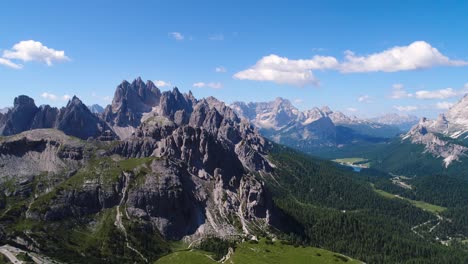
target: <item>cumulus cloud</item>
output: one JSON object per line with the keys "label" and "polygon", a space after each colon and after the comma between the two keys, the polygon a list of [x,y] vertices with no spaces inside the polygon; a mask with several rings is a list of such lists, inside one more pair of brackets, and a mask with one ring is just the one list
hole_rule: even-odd
{"label": "cumulus cloud", "polygon": [[368,95],[363,95],[359,97],[358,96],[358,101],[361,102],[365,103],[370,102],[370,96]]}
{"label": "cumulus cloud", "polygon": [[444,101],[442,102],[437,102],[436,104],[436,108],[439,109],[444,109],[444,110],[448,109],[454,105],[455,104],[450,102]]}
{"label": "cumulus cloud", "polygon": [[72,99],[72,96],[66,94],[62,96],[58,96],[52,93],[47,92],[43,92],[40,96],[43,98],[47,100],[54,101],[60,100],[67,101]]}
{"label": "cumulus cloud", "polygon": [[378,71],[387,72],[391,72],[429,68],[435,66],[464,66],[468,65],[468,62],[460,60],[452,60],[442,54],[428,43],[424,41],[416,41],[407,46],[396,46],[379,53],[376,53],[365,56],[357,56],[351,51],[345,51],[345,61],[341,66],[341,70],[344,72],[374,72]]}
{"label": "cumulus cloud", "polygon": [[209,87],[207,88],[220,89],[223,87],[222,83],[218,82],[211,82],[207,83],[203,82],[197,82],[193,84],[193,87],[200,88]]}
{"label": "cumulus cloud", "polygon": [[41,96],[42,98],[54,101],[58,99],[58,97],[54,94],[49,93],[45,92],[41,94]]}
{"label": "cumulus cloud", "polygon": [[291,60],[285,57],[282,57],[272,54],[261,59],[253,66],[248,69],[239,72],[234,75],[234,78],[241,80],[270,81],[281,84],[287,84],[299,86],[304,86],[310,84],[315,85],[319,85],[319,81],[315,77],[312,72],[312,70],[325,69],[332,69],[337,67],[338,61],[333,57],[315,56],[311,59],[302,60]]}
{"label": "cumulus cloud", "polygon": [[169,36],[175,39],[176,40],[180,41],[184,40],[185,37],[179,32],[171,32],[170,31]]}
{"label": "cumulus cloud", "polygon": [[215,68],[215,72],[220,73],[225,73],[227,71],[225,67],[221,66],[219,66]]}
{"label": "cumulus cloud", "polygon": [[22,41],[14,45],[11,50],[5,50],[3,53],[3,58],[11,60],[19,60],[27,62],[32,61],[36,61],[44,63],[50,66],[55,62],[68,61],[69,59],[65,54],[64,50],[56,50],[45,46],[40,42],[32,40],[28,40],[26,41]]}
{"label": "cumulus cloud", "polygon": [[437,90],[432,91],[422,90],[415,92],[415,97],[419,99],[445,99],[455,97],[459,95],[460,95],[461,91],[459,92],[451,88],[447,88],[443,89]]}
{"label": "cumulus cloud", "polygon": [[9,60],[4,58],[0,58],[0,65],[2,65],[15,69],[19,69],[23,68],[23,66],[19,64],[17,64]]}
{"label": "cumulus cloud", "polygon": [[154,81],[154,83],[158,88],[167,87],[171,86],[171,84],[172,83],[161,80],[158,80]]}
{"label": "cumulus cloud", "polygon": [[301,104],[305,101],[302,99],[298,98],[294,100],[294,103],[299,104]]}
{"label": "cumulus cloud", "polygon": [[425,41],[416,41],[407,46],[396,46],[381,52],[360,56],[351,51],[345,51],[344,61],[340,62],[335,57],[327,56],[315,56],[311,59],[303,59],[293,60],[273,54],[261,58],[256,64],[245,70],[236,73],[233,77],[240,80],[269,81],[275,82],[281,84],[286,84],[302,86],[310,84],[314,85],[318,85],[319,81],[313,74],[312,70],[335,70],[344,73],[385,72],[392,72],[414,70],[428,68],[436,66],[464,66],[468,65],[468,61],[458,60],[453,60],[444,55]]}
{"label": "cumulus cloud", "polygon": [[418,110],[418,107],[416,106],[410,106],[412,105],[406,106],[400,106],[396,105],[395,107],[394,105],[394,108],[401,112],[409,112],[413,111]]}
{"label": "cumulus cloud", "polygon": [[346,109],[347,111],[352,112],[357,112],[358,110],[358,109],[350,107]]}

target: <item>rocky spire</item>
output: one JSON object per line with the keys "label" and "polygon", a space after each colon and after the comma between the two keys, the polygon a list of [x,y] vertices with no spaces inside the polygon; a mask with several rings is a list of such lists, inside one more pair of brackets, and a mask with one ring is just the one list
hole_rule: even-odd
{"label": "rocky spire", "polygon": [[5,115],[4,120],[4,126],[0,134],[3,135],[11,135],[23,132],[30,129],[32,120],[36,114],[39,110],[35,104],[33,99],[25,95],[20,95],[14,99],[14,107]]}

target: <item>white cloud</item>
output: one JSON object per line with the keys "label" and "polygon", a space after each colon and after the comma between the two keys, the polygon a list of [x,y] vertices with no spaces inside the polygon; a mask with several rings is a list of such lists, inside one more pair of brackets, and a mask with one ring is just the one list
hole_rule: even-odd
{"label": "white cloud", "polygon": [[358,110],[358,109],[350,107],[346,109],[347,111],[352,112],[357,112]]}
{"label": "white cloud", "polygon": [[58,97],[54,94],[49,93],[45,92],[41,94],[41,96],[42,98],[54,101],[58,99]]}
{"label": "white cloud", "polygon": [[368,95],[365,95],[358,97],[358,101],[361,102],[366,103],[370,102],[370,96]]}
{"label": "white cloud", "polygon": [[414,70],[428,68],[435,66],[464,66],[468,65],[468,62],[460,60],[452,60],[442,54],[428,43],[424,41],[416,41],[407,46],[396,46],[379,53],[376,53],[365,56],[357,56],[351,51],[345,51],[345,62],[341,64],[341,71],[346,72],[375,72],[379,71],[386,72],[392,72],[408,70]]}
{"label": "white cloud", "polygon": [[430,90],[420,90],[413,93],[407,92],[402,84],[394,84],[392,88],[392,93],[389,97],[393,99],[412,98],[425,100],[434,99],[446,99],[461,96],[468,92],[468,83],[462,88],[458,90],[451,88],[447,88],[436,90],[428,91]]}
{"label": "white cloud", "polygon": [[154,83],[158,88],[167,87],[171,86],[171,84],[172,83],[161,80],[158,80],[154,81]]}
{"label": "white cloud", "polygon": [[209,40],[216,41],[220,41],[224,40],[224,35],[222,34],[217,34],[209,36]]}
{"label": "white cloud", "polygon": [[338,61],[333,57],[315,56],[311,59],[303,60],[291,60],[285,57],[281,57],[274,54],[266,56],[261,59],[253,66],[246,70],[238,72],[233,77],[240,80],[271,81],[281,84],[287,84],[299,86],[304,86],[310,84],[315,85],[319,85],[319,81],[315,77],[312,72],[312,70],[321,69],[332,69],[337,67]]}
{"label": "white cloud", "polygon": [[445,99],[455,97],[459,95],[460,95],[460,93],[451,88],[444,88],[446,89],[442,89],[433,91],[422,90],[415,92],[415,97],[418,99]]}
{"label": "white cloud", "polygon": [[393,84],[392,87],[392,93],[390,96],[390,98],[395,99],[400,99],[404,98],[413,97],[413,94],[407,92],[405,89],[403,84]]}
{"label": "white cloud", "polygon": [[417,110],[418,108],[417,106],[413,106],[409,105],[411,106],[394,106],[394,108],[401,112],[409,112]]}
{"label": "white cloud", "polygon": [[58,96],[52,93],[47,92],[43,92],[40,96],[45,99],[47,100],[54,101],[60,100],[67,101],[73,98],[71,97],[73,96],[66,94],[62,96]]}
{"label": "white cloud", "polygon": [[335,70],[344,73],[383,72],[390,72],[414,70],[428,68],[436,66],[467,66],[468,62],[460,60],[452,60],[442,54],[428,43],[423,41],[416,41],[407,46],[396,46],[378,53],[368,55],[360,56],[355,55],[352,51],[346,51],[344,59],[341,63],[335,57],[327,56],[315,56],[311,59],[303,59],[293,60],[273,54],[262,58],[254,65],[247,69],[236,73],[233,77],[240,80],[269,81],[275,82],[281,84],[286,84],[300,86],[304,86],[309,84],[318,85],[319,81],[313,74],[312,70]]}
{"label": "white cloud", "polygon": [[415,94],[417,99],[444,99],[454,97],[459,95],[459,93],[453,89],[451,88],[444,88],[446,89],[442,89],[433,91],[421,90],[416,92]]}
{"label": "white cloud", "polygon": [[222,83],[218,82],[211,82],[207,83],[203,82],[197,82],[193,84],[193,87],[200,88],[206,87],[216,89],[221,89],[223,87]]}
{"label": "white cloud", "polygon": [[225,73],[227,71],[225,67],[221,66],[219,66],[215,68],[215,72],[220,73]]}
{"label": "white cloud", "polygon": [[298,98],[294,100],[294,103],[299,104],[301,104],[305,101],[302,99]]}
{"label": "white cloud", "polygon": [[0,65],[2,65],[15,69],[19,69],[23,68],[23,66],[19,64],[17,64],[9,60],[4,58],[0,58]]}
{"label": "white cloud", "polygon": [[28,40],[26,41],[22,41],[14,45],[11,50],[5,50],[3,53],[3,58],[13,60],[21,60],[26,62],[31,61],[36,61],[45,63],[50,66],[55,62],[67,61],[70,59],[66,56],[64,51],[56,50],[49,48],[45,46],[40,42],[32,40]]}
{"label": "white cloud", "polygon": [[169,35],[170,36],[176,40],[180,41],[184,40],[185,37],[179,32],[170,32]]}
{"label": "white cloud", "polygon": [[436,108],[441,109],[448,109],[455,104],[450,102],[444,101],[442,102],[437,102],[436,104]]}

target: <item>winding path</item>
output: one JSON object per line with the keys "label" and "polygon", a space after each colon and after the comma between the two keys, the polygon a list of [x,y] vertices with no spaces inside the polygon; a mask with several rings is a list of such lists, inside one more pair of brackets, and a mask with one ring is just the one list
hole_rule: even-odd
{"label": "winding path", "polygon": [[[124,235],[125,239],[125,243],[126,247],[134,252],[138,255],[147,263],[148,263],[148,261],[143,254],[136,249],[131,246],[130,244],[125,226],[123,225],[122,218],[121,206],[123,206],[127,197],[128,190],[128,186],[130,179],[130,174],[124,172],[124,185],[122,191],[122,197],[116,209],[116,219],[114,223],[114,224],[117,228],[121,230]],[[123,210],[125,210],[127,219],[129,219],[129,217],[126,211],[126,209]]]}

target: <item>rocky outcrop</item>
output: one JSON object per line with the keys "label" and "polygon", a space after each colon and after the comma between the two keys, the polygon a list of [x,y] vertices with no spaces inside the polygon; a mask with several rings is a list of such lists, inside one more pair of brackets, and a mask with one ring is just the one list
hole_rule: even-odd
{"label": "rocky outcrop", "polygon": [[160,100],[161,94],[160,90],[151,81],[143,82],[141,78],[138,78],[131,83],[123,81],[117,88],[111,105],[107,106],[103,114],[103,118],[112,126],[125,127],[137,127],[141,122],[142,117],[144,113],[151,112],[153,107],[157,106]]}
{"label": "rocky outcrop", "polygon": [[75,96],[68,102],[67,106],[60,109],[55,108],[48,105],[44,105],[38,108],[35,104],[33,99],[23,95],[15,98],[14,107],[5,115],[0,119],[0,135],[8,136],[18,134],[22,132],[35,129],[48,128],[58,129],[64,132],[68,135],[74,136],[83,139],[87,139],[91,137],[106,140],[112,140],[115,136],[114,132],[104,121],[94,114]]}
{"label": "rocky outcrop", "polygon": [[35,104],[33,99],[24,95],[21,95],[14,99],[14,107],[5,115],[4,120],[4,126],[0,134],[5,136],[17,134],[30,129],[34,117],[39,110]]}
{"label": "rocky outcrop", "polygon": [[14,178],[16,182],[22,179],[28,179],[46,172],[49,173],[58,173],[62,171],[72,171],[82,164],[84,156],[84,146],[79,140],[71,138],[59,131],[48,129],[39,129],[24,132],[20,134],[0,139],[0,179],[3,180]]}
{"label": "rocky outcrop", "polygon": [[[58,221],[70,218],[83,219],[109,208],[117,208],[116,224],[121,230],[125,230],[123,218],[156,228],[165,239],[185,239],[191,242],[207,236],[231,237],[241,235],[252,235],[261,230],[268,231],[271,226],[278,227],[282,214],[276,208],[261,178],[268,177],[275,167],[266,159],[271,146],[247,120],[239,118],[232,109],[213,97],[197,100],[191,93],[183,94],[176,88],[159,94],[155,87],[138,79],[131,83],[125,82],[119,86],[113,105],[106,109],[113,130],[119,124],[131,126],[136,117],[141,118],[130,136],[119,141],[108,142],[85,141],[65,136],[70,133],[80,138],[95,137],[109,128],[75,96],[62,110],[42,106],[33,117],[35,127],[53,126],[63,131],[38,129],[9,137],[0,143],[0,161],[9,164],[2,167],[0,173],[28,180],[27,186],[32,185],[32,178],[40,174],[55,175],[58,181],[53,187],[41,186],[35,187],[37,199],[32,201],[26,214],[28,218],[49,222]],[[14,166],[25,166],[19,169],[25,175],[14,175]],[[129,105],[134,104],[144,104],[136,108]],[[56,115],[54,123],[48,121]]]}
{"label": "rocky outcrop", "polygon": [[93,138],[99,138],[102,136],[107,139],[110,134],[112,136],[113,133],[110,127],[102,120],[96,116],[83,104],[81,100],[74,96],[69,102],[65,108],[62,108],[57,118],[56,124],[56,128],[64,132],[65,134],[74,136],[82,139]]}
{"label": "rocky outcrop", "polygon": [[34,117],[32,121],[30,129],[47,128],[54,128],[56,124],[58,113],[59,115],[59,111],[57,108],[51,107],[48,105],[42,105],[44,106],[40,106],[39,110]]}
{"label": "rocky outcrop", "polygon": [[408,140],[415,144],[420,144],[424,145],[424,152],[432,154],[435,157],[439,157],[443,159],[443,163],[446,168],[451,165],[454,161],[460,161],[462,157],[466,157],[468,153],[468,147],[466,147],[466,142],[468,138],[468,95],[465,95],[458,103],[453,106],[444,114],[440,114],[436,120],[430,120],[426,118],[421,118],[420,122],[411,128],[409,132],[402,136],[403,141]]}

